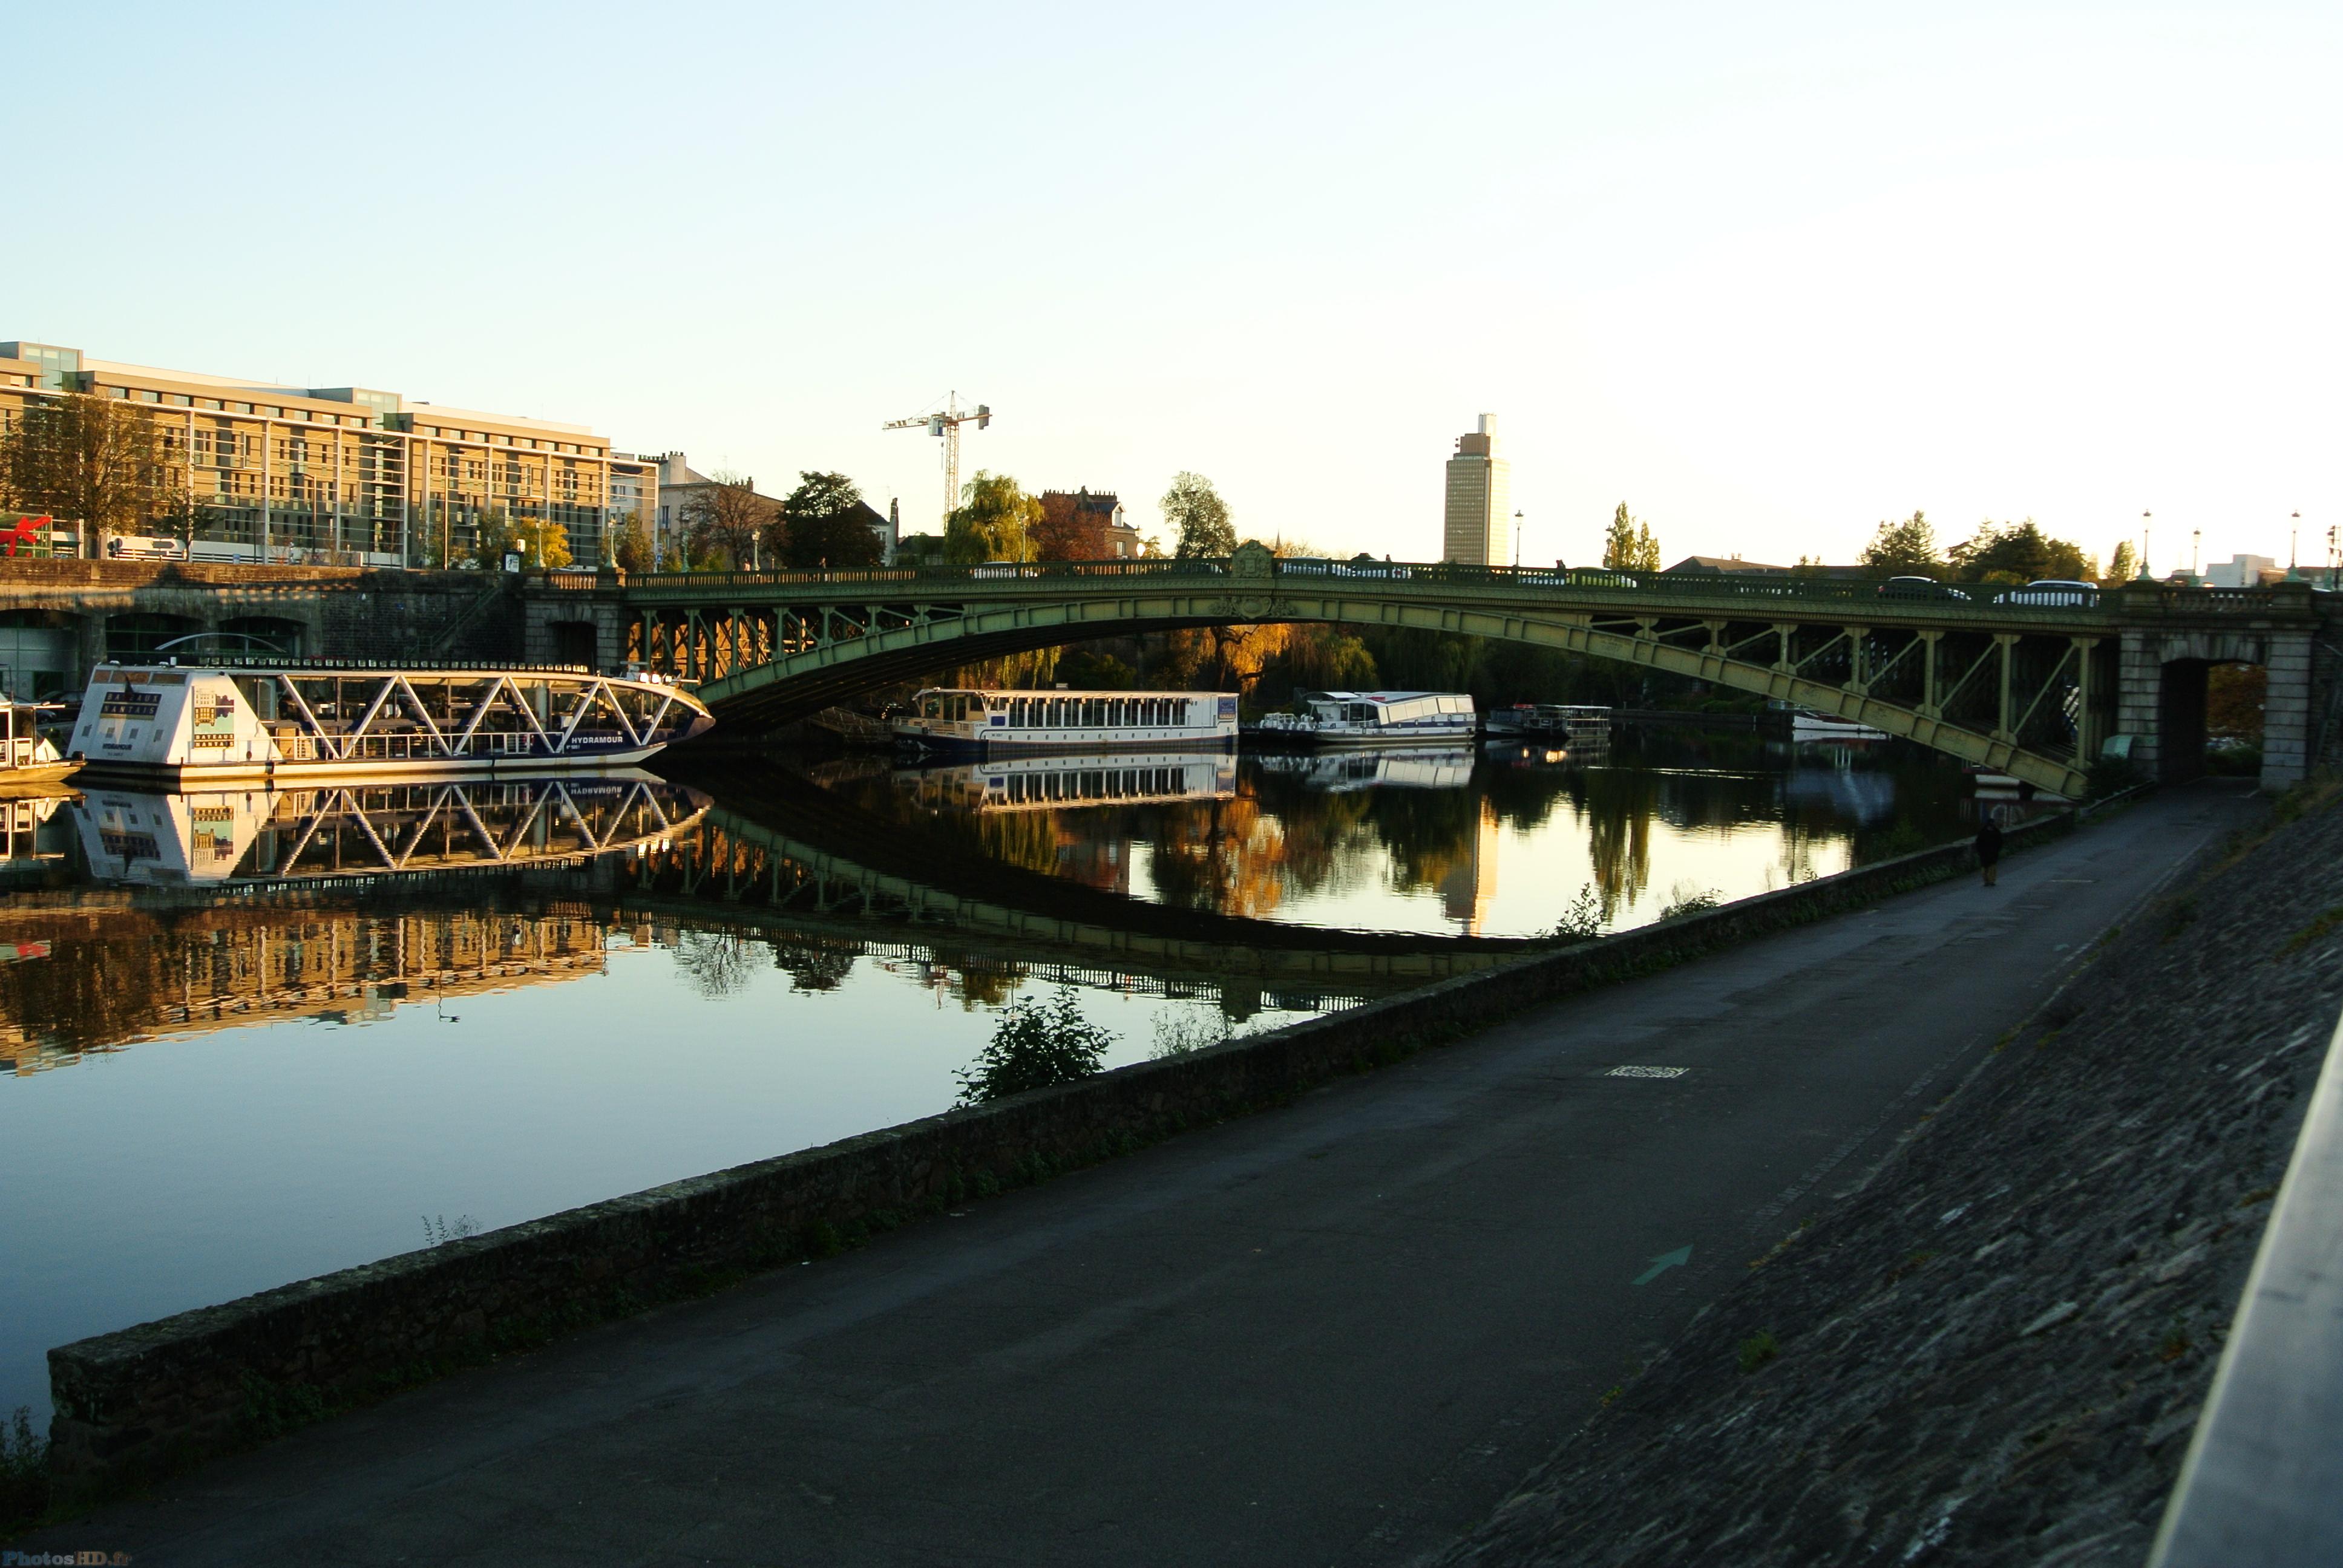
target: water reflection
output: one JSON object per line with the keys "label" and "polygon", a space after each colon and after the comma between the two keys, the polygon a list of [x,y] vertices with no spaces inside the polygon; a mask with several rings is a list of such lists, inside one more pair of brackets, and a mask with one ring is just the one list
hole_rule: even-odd
{"label": "water reflection", "polygon": [[95,789],[72,808],[90,876],[103,881],[164,885],[277,883],[383,874],[402,875],[590,858],[672,833],[697,819],[710,803],[702,793],[637,772],[606,778],[387,782],[353,787],[169,793]]}
{"label": "water reflection", "polygon": [[413,1247],[418,1214],[470,1214],[493,1226],[944,1110],[1005,1000],[1064,985],[1132,1061],[1161,1038],[1216,1038],[1236,1020],[1278,1021],[1517,958],[1588,883],[1614,929],[1653,918],[1679,882],[1736,896],[1965,831],[1960,773],[1901,749],[1786,750],[1756,736],[1686,734],[1574,748],[1282,759],[1117,755],[901,771],[884,758],[712,766],[688,787],[643,777],[167,796],[98,789],[83,798],[0,802],[0,1145],[11,1150],[12,1203],[0,1209],[0,1406],[43,1399],[40,1355],[50,1344]]}
{"label": "water reflection", "polygon": [[[1583,885],[1593,888],[1608,929],[1639,923],[1689,890],[1738,898],[1957,834],[1964,799],[1959,771],[1908,748],[1842,742],[1800,747],[1755,734],[1689,731],[1566,747],[1511,741],[1483,749],[1243,757],[1232,786],[1157,795],[1069,790],[1061,808],[1029,786],[1021,798],[986,764],[948,773],[842,771],[818,779],[825,792],[866,818],[896,825],[910,842],[1117,891],[1149,904],[1244,920],[1450,935],[1529,937],[1549,930],[1562,904]],[[1071,779],[1112,759],[1046,759]],[[1016,798],[1026,818],[1011,829],[988,817]]]}

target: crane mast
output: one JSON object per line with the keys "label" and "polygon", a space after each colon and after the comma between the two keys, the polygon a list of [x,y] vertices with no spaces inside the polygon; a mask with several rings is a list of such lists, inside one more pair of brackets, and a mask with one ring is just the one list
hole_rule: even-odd
{"label": "crane mast", "polygon": [[972,411],[960,408],[956,390],[948,393],[941,410],[890,421],[881,426],[882,430],[926,427],[930,435],[943,439],[942,452],[945,498],[942,517],[945,520],[960,503],[960,426],[972,422],[980,431],[989,427],[991,412],[988,405],[979,404]]}

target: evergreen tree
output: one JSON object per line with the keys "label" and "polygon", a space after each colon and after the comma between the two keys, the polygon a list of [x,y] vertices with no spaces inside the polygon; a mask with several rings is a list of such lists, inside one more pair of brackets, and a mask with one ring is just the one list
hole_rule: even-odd
{"label": "evergreen tree", "polygon": [[1917,509],[1909,519],[1897,522],[1880,521],[1873,540],[1863,552],[1862,562],[1867,570],[1878,577],[1910,576],[1937,577],[1945,568],[1934,538],[1933,527]]}

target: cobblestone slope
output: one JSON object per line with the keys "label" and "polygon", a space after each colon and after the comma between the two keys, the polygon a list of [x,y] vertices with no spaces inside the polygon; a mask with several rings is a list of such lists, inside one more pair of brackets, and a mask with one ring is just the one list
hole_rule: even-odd
{"label": "cobblestone slope", "polygon": [[2260,840],[2231,847],[2132,919],[2028,1030],[2008,1041],[1873,1181],[1776,1249],[1443,1562],[1452,1564],[1924,1564],[2136,1565],[2143,1559],[2187,1447],[2343,996],[2343,798],[2333,787],[2282,800]]}

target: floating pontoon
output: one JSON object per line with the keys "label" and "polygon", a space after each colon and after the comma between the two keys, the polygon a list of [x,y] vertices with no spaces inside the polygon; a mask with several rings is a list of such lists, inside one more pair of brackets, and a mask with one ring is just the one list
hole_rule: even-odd
{"label": "floating pontoon", "polygon": [[94,670],[68,744],[67,761],[84,763],[93,775],[134,778],[169,785],[437,774],[463,776],[623,768],[707,729],[714,720],[698,699],[665,680],[601,676],[579,669],[518,667],[432,668],[288,663],[281,666],[102,666]]}

